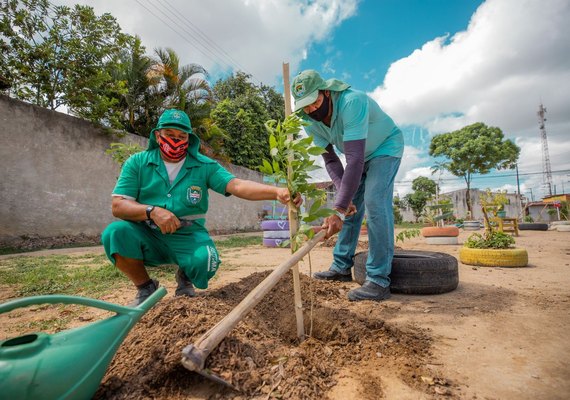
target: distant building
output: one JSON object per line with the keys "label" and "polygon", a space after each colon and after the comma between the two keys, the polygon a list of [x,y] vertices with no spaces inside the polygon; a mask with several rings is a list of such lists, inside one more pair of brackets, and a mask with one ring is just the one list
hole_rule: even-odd
{"label": "distant building", "polygon": [[559,209],[555,206],[564,202],[567,204],[570,203],[570,194],[561,194],[559,195],[546,196],[541,201],[531,202],[526,205],[526,215],[530,216],[534,222],[549,222],[559,220]]}
{"label": "distant building", "polygon": [[[453,205],[453,213],[456,218],[466,219],[468,214],[467,201],[467,188],[446,193],[442,193],[441,196],[444,196],[450,199]],[[515,193],[506,193],[505,195],[509,201],[509,202],[504,208],[507,217],[516,218],[520,218],[522,213],[521,200],[521,196]],[[482,221],[483,219],[481,208],[480,197],[486,192],[478,189],[470,189],[470,197],[472,208],[472,219]],[[402,213],[404,220],[411,222],[415,221],[413,213],[410,209],[404,209]]]}

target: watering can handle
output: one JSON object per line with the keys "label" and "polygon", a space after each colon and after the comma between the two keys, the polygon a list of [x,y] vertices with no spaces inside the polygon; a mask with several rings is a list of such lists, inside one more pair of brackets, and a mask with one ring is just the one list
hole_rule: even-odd
{"label": "watering can handle", "polygon": [[83,305],[102,309],[120,314],[143,314],[147,311],[163,297],[166,295],[166,288],[160,287],[144,302],[135,308],[123,306],[99,300],[79,296],[59,295],[46,295],[23,298],[11,301],[0,305],[0,314],[11,311],[18,308],[42,304],[70,304]]}

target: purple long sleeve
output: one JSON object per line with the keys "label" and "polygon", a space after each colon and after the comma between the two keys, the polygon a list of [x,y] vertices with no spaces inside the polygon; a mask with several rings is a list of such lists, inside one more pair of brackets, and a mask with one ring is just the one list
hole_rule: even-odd
{"label": "purple long sleeve", "polygon": [[359,186],[364,166],[364,154],[366,139],[344,142],[344,147],[347,165],[345,171],[331,143],[326,148],[327,152],[323,154],[326,169],[334,184],[338,192],[334,206],[340,209],[346,210],[350,203]]}
{"label": "purple long sleeve", "polygon": [[344,168],[341,161],[334,150],[333,145],[329,144],[326,148],[327,152],[323,154],[323,158],[325,163],[325,167],[334,184],[337,191],[340,190],[342,178],[344,173]]}

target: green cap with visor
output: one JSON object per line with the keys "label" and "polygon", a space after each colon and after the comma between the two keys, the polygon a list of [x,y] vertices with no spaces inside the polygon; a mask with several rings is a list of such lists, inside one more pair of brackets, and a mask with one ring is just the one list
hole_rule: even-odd
{"label": "green cap with visor", "polygon": [[291,90],[295,101],[294,107],[294,111],[296,111],[310,105],[316,101],[320,90],[341,91],[348,89],[351,86],[344,82],[334,79],[324,80],[316,70],[306,70],[301,72],[295,77],[291,86]]}

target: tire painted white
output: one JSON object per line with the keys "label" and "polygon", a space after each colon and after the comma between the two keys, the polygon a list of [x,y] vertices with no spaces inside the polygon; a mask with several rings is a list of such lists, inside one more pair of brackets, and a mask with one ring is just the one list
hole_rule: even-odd
{"label": "tire painted white", "polygon": [[558,232],[570,232],[570,225],[559,225],[555,227]]}
{"label": "tire painted white", "polygon": [[[263,245],[266,247],[282,247],[282,243],[286,240],[284,239],[264,238],[263,241]],[[285,246],[288,247],[290,246]]]}
{"label": "tire painted white", "polygon": [[570,221],[555,221],[551,223],[551,226],[557,226],[566,225],[570,225]]}
{"label": "tire painted white", "polygon": [[478,221],[465,221],[464,220],[463,225],[464,230],[471,231],[479,230],[481,227],[480,222]]}
{"label": "tire painted white", "polygon": [[268,231],[270,230],[266,231],[263,231],[263,238],[285,239],[289,239],[290,237],[290,232],[287,230]]}
{"label": "tire painted white", "polygon": [[426,243],[432,245],[457,245],[458,243],[458,238],[456,237],[427,237],[426,239]]}
{"label": "tire painted white", "polygon": [[262,230],[284,230],[289,231],[289,221],[287,220],[265,220],[261,222],[261,226]]}

